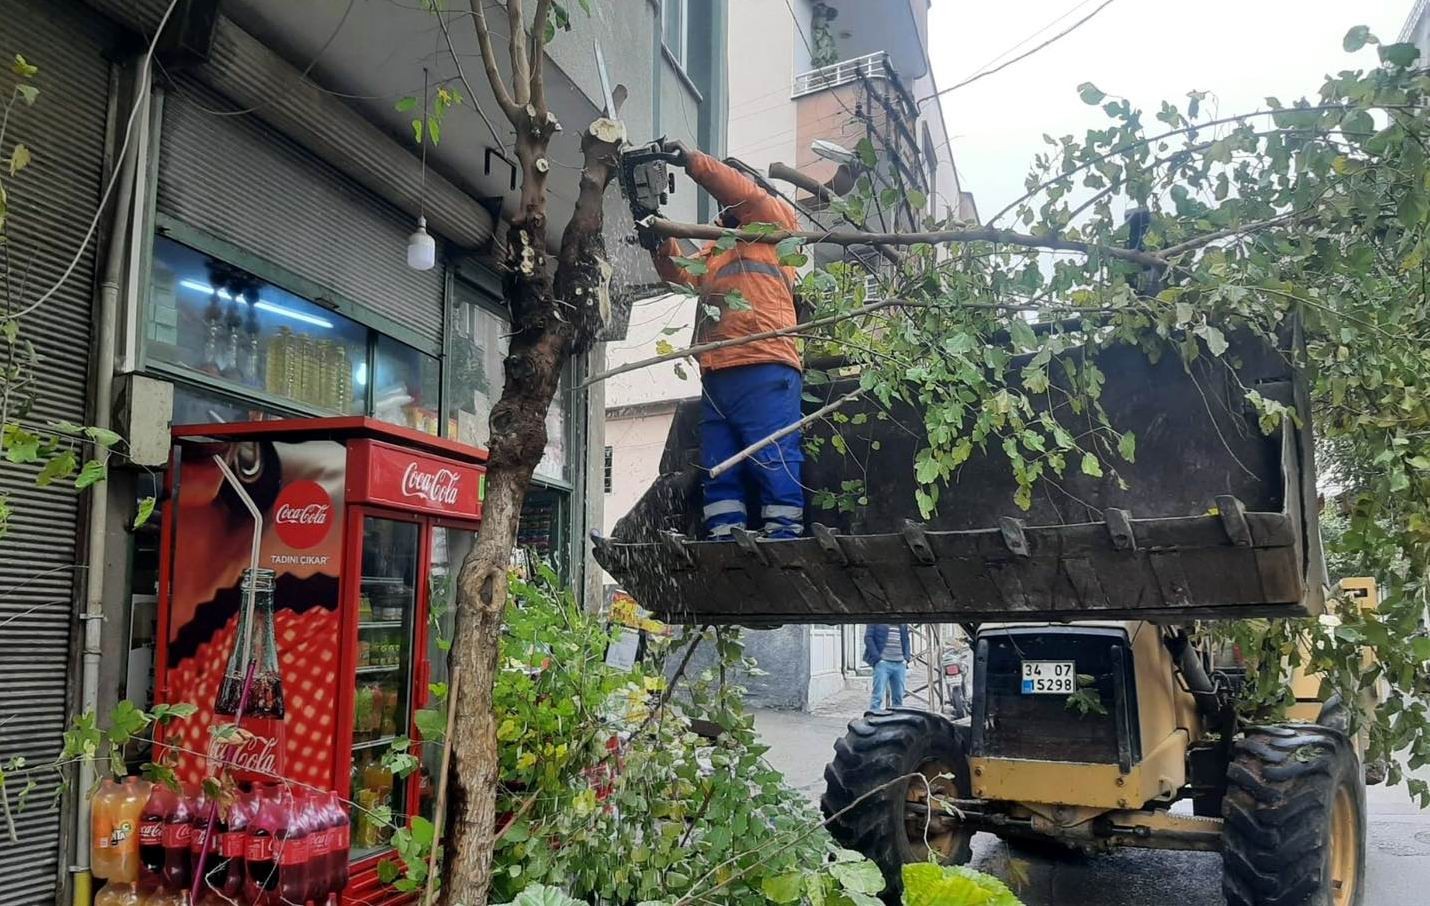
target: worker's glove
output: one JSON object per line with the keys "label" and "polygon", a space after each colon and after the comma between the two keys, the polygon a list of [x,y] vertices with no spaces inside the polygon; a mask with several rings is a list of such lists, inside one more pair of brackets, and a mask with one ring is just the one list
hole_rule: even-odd
{"label": "worker's glove", "polygon": [[648,226],[641,223],[636,223],[636,234],[638,242],[642,248],[654,252],[662,245],[662,237]]}
{"label": "worker's glove", "polygon": [[666,152],[674,155],[673,163],[677,166],[683,167],[687,166],[690,152],[688,147],[680,140],[665,140],[662,145],[662,150]]}

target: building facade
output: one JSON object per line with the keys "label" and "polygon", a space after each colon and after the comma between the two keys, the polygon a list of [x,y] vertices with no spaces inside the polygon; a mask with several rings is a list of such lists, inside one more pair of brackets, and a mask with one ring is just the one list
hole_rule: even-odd
{"label": "building facade", "polygon": [[[419,4],[266,0],[11,0],[0,20],[0,48],[37,66],[38,99],[10,119],[6,142],[23,141],[35,155],[8,198],[10,248],[29,261],[29,286],[57,288],[20,326],[37,350],[35,420],[110,426],[126,439],[107,481],[82,494],[56,484],[37,488],[35,469],[5,463],[0,488],[13,511],[0,560],[0,759],[52,760],[73,714],[148,698],[158,575],[159,524],[132,528],[142,498],[162,495],[171,424],[358,414],[478,446],[486,444],[490,408],[500,394],[509,316],[502,292],[501,243],[519,188],[510,135],[481,72],[470,17],[451,15],[441,23]],[[552,143],[551,234],[557,240],[577,197],[580,131],[603,110],[609,84],[633,142],[665,135],[718,148],[724,129],[725,4],[614,0],[581,14],[548,47],[547,96],[564,129]],[[571,390],[606,363],[603,343],[573,365],[548,417],[549,444],[523,514],[520,544],[556,561],[593,602],[602,584],[583,543],[589,529],[603,524],[604,494],[587,491],[603,479],[604,389]],[[84,800],[46,774],[15,814],[18,844],[0,835],[0,904],[22,906],[68,899],[88,861]],[[423,148],[415,141],[408,98],[463,88],[443,27],[458,49],[476,97],[463,96]],[[607,198],[608,239],[618,263],[614,291],[654,279],[646,261],[622,242],[631,218],[614,188]],[[413,270],[405,254],[420,215],[437,243],[436,267]],[[694,219],[708,202],[677,192],[677,216]],[[150,41],[167,13],[152,69],[140,65]],[[4,786],[13,808],[26,781],[14,776]],[[493,118],[495,136],[476,109]]]}
{"label": "building facade", "polygon": [[[977,221],[977,211],[956,170],[928,56],[928,0],[893,0],[877,3],[848,0],[792,0],[789,4],[759,0],[731,0],[729,7],[729,94],[728,153],[763,175],[775,164],[790,165],[841,194],[866,174],[879,187],[899,187],[897,202],[871,209],[865,222],[876,228],[909,229],[929,215]],[[700,396],[698,375],[692,364],[667,363],[613,378],[607,386],[606,530],[608,534],[656,477],[665,440],[677,404]],[[768,675],[746,679],[752,702],[770,707],[805,708],[843,687],[845,673],[860,668],[860,627],[794,627],[747,634],[747,648]],[[697,302],[687,296],[652,296],[636,304],[627,338],[608,347],[612,364],[645,359],[663,343],[689,343]],[[798,204],[810,228],[840,223],[810,194],[776,182]],[[814,261],[862,260],[843,247],[815,245]],[[842,159],[856,154],[862,140],[874,148],[877,166],[863,169]],[[903,202],[912,195],[926,201],[918,211]],[[870,265],[871,291],[877,284],[877,268]],[[879,259],[863,251],[862,261]]]}

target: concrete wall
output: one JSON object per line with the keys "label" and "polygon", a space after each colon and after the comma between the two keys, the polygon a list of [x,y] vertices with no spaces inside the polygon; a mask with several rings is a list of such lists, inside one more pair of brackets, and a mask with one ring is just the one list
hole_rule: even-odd
{"label": "concrete wall", "polygon": [[[795,73],[808,67],[808,52],[783,4],[771,4],[765,0],[731,0],[729,8],[731,41],[728,50],[729,93],[731,102],[728,131],[728,152],[763,173],[771,162],[794,163],[796,142],[793,102],[790,97]],[[795,4],[796,12],[810,4],[806,1]]]}

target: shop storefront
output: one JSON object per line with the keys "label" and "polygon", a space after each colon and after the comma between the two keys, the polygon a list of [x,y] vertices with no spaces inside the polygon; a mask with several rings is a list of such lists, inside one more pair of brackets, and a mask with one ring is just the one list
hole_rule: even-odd
{"label": "shop storefront", "polygon": [[[151,232],[139,254],[144,264],[128,354],[136,373],[171,384],[173,426],[358,415],[483,449],[488,443],[490,411],[501,392],[510,323],[496,274],[440,242],[437,268],[416,272],[405,265],[408,219],[305,151],[249,118],[219,117],[205,111],[215,103],[202,87],[180,80],[164,94],[154,148]],[[579,508],[573,507],[575,426],[569,376],[547,415],[548,445],[524,509],[518,542],[527,554],[549,559],[568,574],[579,559],[571,550]],[[129,570],[129,668],[120,693],[143,701],[152,685],[155,584],[160,553],[158,524],[133,533]],[[162,475],[150,475],[135,483],[135,500],[162,492]]]}

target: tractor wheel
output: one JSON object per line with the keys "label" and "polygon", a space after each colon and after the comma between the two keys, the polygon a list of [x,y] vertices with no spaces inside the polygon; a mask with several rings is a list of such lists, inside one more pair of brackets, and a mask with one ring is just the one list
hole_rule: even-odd
{"label": "tractor wheel", "polygon": [[[872,712],[850,723],[847,735],[835,743],[835,758],[825,769],[826,791],[820,802],[825,818],[839,815],[828,824],[831,834],[841,845],[860,852],[880,866],[887,882],[886,894],[896,896],[902,888],[902,865],[927,861],[932,852],[942,864],[961,864],[970,860],[972,831],[943,820],[927,821],[929,792],[936,797],[967,799],[972,795],[965,748],[955,726],[940,715],[914,710],[897,710],[890,712]],[[896,778],[919,773],[926,781],[913,777],[896,783]]]}
{"label": "tractor wheel", "polygon": [[1228,906],[1362,906],[1365,858],[1365,794],[1358,757],[1348,739],[1339,731],[1321,726],[1300,724],[1249,729],[1238,742],[1227,774],[1228,786],[1223,803],[1224,893]]}

